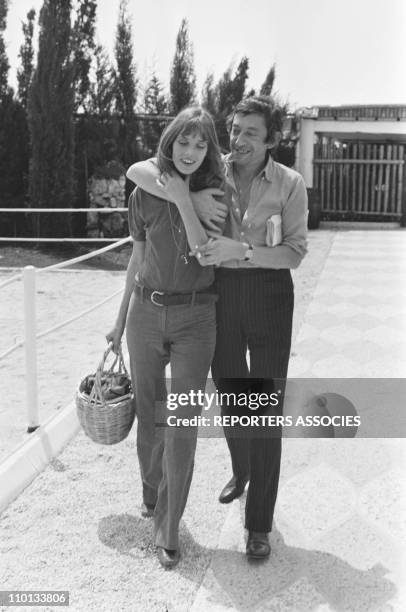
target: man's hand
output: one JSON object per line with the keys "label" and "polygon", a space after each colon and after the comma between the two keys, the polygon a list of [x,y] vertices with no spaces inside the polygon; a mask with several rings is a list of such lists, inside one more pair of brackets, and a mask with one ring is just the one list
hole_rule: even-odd
{"label": "man's hand", "polygon": [[226,237],[220,236],[215,236],[207,244],[199,248],[198,252],[194,253],[201,266],[215,265],[219,265],[224,262],[234,259],[240,260],[244,259],[246,247],[244,244]]}
{"label": "man's hand", "polygon": [[228,208],[227,205],[216,200],[213,196],[221,196],[225,194],[222,190],[215,188],[207,188],[205,189],[191,194],[191,197],[196,214],[206,227],[214,231],[219,231],[218,224],[222,224],[227,216],[228,212]]}

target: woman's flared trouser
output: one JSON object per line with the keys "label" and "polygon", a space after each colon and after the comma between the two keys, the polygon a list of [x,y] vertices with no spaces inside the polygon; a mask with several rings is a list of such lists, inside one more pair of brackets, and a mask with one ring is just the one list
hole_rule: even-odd
{"label": "woman's flared trouser", "polygon": [[167,306],[158,306],[133,295],[130,304],[127,320],[127,340],[130,356],[131,374],[135,392],[137,416],[137,448],[143,488],[143,501],[147,504],[154,506],[155,545],[170,549],[179,549],[178,533],[179,525],[186,503],[192,478],[197,437],[197,427],[166,427],[168,416],[187,418],[200,414],[202,406],[188,404],[169,411],[166,404],[165,366],[170,363],[171,369],[170,392],[177,397],[182,393],[189,394],[191,390],[204,392],[208,373],[214,352],[216,331],[215,302]]}

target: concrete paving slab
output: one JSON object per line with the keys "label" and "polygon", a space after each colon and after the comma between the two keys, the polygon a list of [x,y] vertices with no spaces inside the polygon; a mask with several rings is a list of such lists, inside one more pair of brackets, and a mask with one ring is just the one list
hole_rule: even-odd
{"label": "concrete paving slab", "polygon": [[[225,508],[216,502],[217,492],[230,474],[223,440],[199,441],[195,475],[181,533],[186,553],[175,573],[163,573],[150,549],[151,529],[133,510],[141,499],[134,438],[129,438],[119,450],[101,449],[98,454],[81,434],[3,515],[2,582],[17,585],[64,585],[68,574],[75,594],[72,610],[156,610],[305,612],[310,611],[399,612],[406,609],[404,536],[406,511],[403,478],[405,462],[405,444],[403,439],[284,439],[280,489],[271,541],[272,555],[264,564],[249,564],[245,556],[244,497]],[[400,286],[406,233],[397,229],[389,232],[356,230],[334,234],[333,242],[323,243],[326,234],[313,233],[311,244],[322,245],[324,268],[308,284],[314,298],[298,303],[289,376],[327,377],[388,376],[388,381],[401,374],[405,362],[400,360],[405,343],[404,294],[392,285]],[[370,414],[381,417],[380,397],[370,407]],[[94,335],[105,324],[100,320],[86,324]],[[64,315],[58,304],[64,299],[56,294],[55,321]],[[310,251],[302,266],[313,267],[314,254]],[[147,601],[147,590],[156,593],[158,583],[160,592],[153,602]],[[358,259],[350,253],[358,253],[369,248],[368,257]],[[79,302],[90,290],[86,285],[78,296]],[[345,342],[336,330],[346,330]],[[69,355],[65,355],[65,369],[69,369]],[[348,342],[348,330],[353,330],[354,337]],[[176,609],[174,599],[185,603]],[[222,523],[219,540],[216,528]],[[105,318],[111,317],[112,304]]]}
{"label": "concrete paving slab", "polygon": [[[364,611],[397,612],[406,609],[405,583],[405,534],[406,500],[404,478],[406,444],[404,439],[356,438],[352,439],[285,439],[274,530],[271,535],[272,554],[268,561],[255,567],[244,560],[245,544],[243,524],[244,498],[233,502],[221,533],[218,547],[192,608],[193,612],[208,610],[309,611]],[[358,377],[405,377],[406,328],[404,282],[406,255],[406,233],[401,230],[387,232],[355,230],[337,233],[292,348],[289,377],[351,378]],[[377,407],[371,406],[371,414],[381,418],[382,410],[377,397]]]}

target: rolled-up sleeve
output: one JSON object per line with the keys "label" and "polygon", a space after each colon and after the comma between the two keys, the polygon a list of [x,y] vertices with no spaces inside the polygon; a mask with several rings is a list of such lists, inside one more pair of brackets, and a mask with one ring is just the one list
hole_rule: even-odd
{"label": "rolled-up sleeve", "polygon": [[145,221],[143,219],[140,211],[141,197],[141,190],[137,187],[131,194],[129,198],[128,205],[128,220],[129,230],[132,237],[134,241],[141,242],[145,241],[146,239]]}
{"label": "rolled-up sleeve", "polygon": [[302,177],[298,174],[286,201],[282,207],[282,245],[288,246],[296,252],[303,258],[307,252],[307,226],[308,202],[306,186]]}
{"label": "rolled-up sleeve", "polygon": [[253,255],[250,262],[251,266],[279,269],[294,269],[298,267],[307,252],[307,193],[304,181],[299,174],[295,173],[294,177],[288,179],[285,184],[280,186],[282,203],[281,208],[282,230],[282,241],[279,245],[272,247],[254,246],[253,251]]}

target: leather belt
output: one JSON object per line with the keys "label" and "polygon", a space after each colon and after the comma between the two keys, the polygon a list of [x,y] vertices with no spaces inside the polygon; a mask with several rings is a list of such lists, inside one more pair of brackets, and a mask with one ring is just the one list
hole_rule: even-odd
{"label": "leather belt", "polygon": [[196,303],[209,303],[217,301],[219,295],[206,291],[196,291],[185,294],[170,294],[155,290],[151,290],[144,286],[137,284],[135,286],[135,293],[142,300],[148,300],[155,305],[161,307],[166,306],[188,304],[192,305]]}

